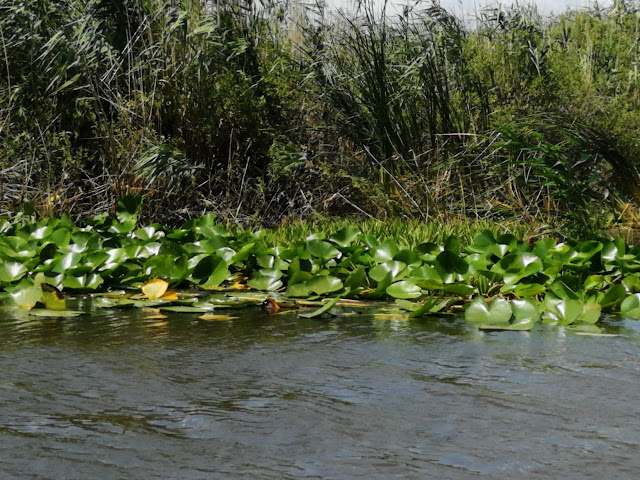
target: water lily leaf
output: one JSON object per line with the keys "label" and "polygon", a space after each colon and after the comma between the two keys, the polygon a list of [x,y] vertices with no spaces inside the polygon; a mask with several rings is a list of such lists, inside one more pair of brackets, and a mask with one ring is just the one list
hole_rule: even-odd
{"label": "water lily leaf", "polygon": [[603,247],[601,253],[601,257],[604,263],[613,263],[619,258],[626,254],[626,245],[623,239],[617,238],[613,240],[606,243]]}
{"label": "water lily leaf", "polygon": [[40,301],[45,304],[45,307],[50,310],[66,310],[66,302],[63,294],[55,287],[49,284],[45,283],[40,283],[42,291],[42,296]]}
{"label": "water lily leaf", "polygon": [[298,271],[290,276],[288,280],[288,284],[291,285],[297,284],[299,283],[303,283],[312,278],[313,278],[314,275],[308,272],[304,271]]}
{"label": "water lily leaf", "polygon": [[568,265],[577,266],[583,266],[595,255],[603,249],[603,244],[597,241],[583,241],[574,247],[572,254],[566,257],[565,261]]}
{"label": "water lily leaf", "polygon": [[164,236],[164,232],[158,230],[152,226],[148,226],[135,230],[134,235],[137,238],[144,241],[148,241],[155,238],[159,238]]}
{"label": "water lily leaf", "polygon": [[69,230],[65,228],[58,228],[47,237],[48,241],[54,244],[58,247],[65,247],[69,245],[71,238],[71,234]]}
{"label": "water lily leaf", "polygon": [[0,282],[12,283],[21,279],[25,275],[28,270],[22,263],[14,262],[7,262],[5,263],[0,263]]}
{"label": "water lily leaf", "polygon": [[609,288],[599,299],[599,303],[602,308],[607,309],[617,309],[624,299],[626,298],[627,294],[625,287],[622,285],[616,285]]}
{"label": "water lily leaf", "polygon": [[582,299],[582,292],[579,278],[570,276],[564,275],[557,278],[550,287],[550,291],[554,293],[558,297],[562,299]]}
{"label": "water lily leaf", "polygon": [[467,297],[476,293],[477,293],[477,288],[462,282],[454,283],[443,285],[441,289],[446,292],[451,293],[455,295],[463,297]]}
{"label": "water lily leaf", "polygon": [[373,250],[373,257],[374,261],[378,263],[382,263],[391,261],[398,252],[398,248],[396,244],[393,240],[387,240],[376,246]]}
{"label": "water lily leaf", "polygon": [[628,293],[632,293],[631,294],[640,292],[640,278],[636,275],[631,274],[622,279],[622,285],[624,286]]}
{"label": "water lily leaf", "polygon": [[255,243],[247,243],[239,249],[231,260],[232,263],[237,263],[244,262],[252,253],[254,251]]}
{"label": "water lily leaf", "polygon": [[458,255],[449,251],[443,251],[436,257],[435,264],[436,269],[443,283],[452,283],[457,280],[458,275],[463,275],[467,272],[469,267],[466,261]]}
{"label": "water lily leaf", "polygon": [[540,318],[538,302],[530,299],[516,299],[511,301],[512,310],[514,315],[514,324],[527,324],[529,320],[533,323],[537,322]]}
{"label": "water lily leaf", "polygon": [[109,232],[112,232],[118,234],[126,234],[133,231],[136,227],[137,223],[137,220],[132,218],[132,219],[122,222],[118,222],[114,219],[112,224],[109,228]]}
{"label": "water lily leaf", "polygon": [[364,266],[360,266],[354,270],[346,279],[344,283],[345,287],[350,288],[352,291],[363,286],[366,280],[366,271]]}
{"label": "water lily leaf", "polygon": [[343,287],[343,282],[339,278],[331,276],[319,275],[305,282],[305,286],[312,292],[316,293],[318,295],[323,295],[341,290]]}
{"label": "water lily leaf", "polygon": [[536,255],[524,252],[518,252],[518,253],[506,255],[500,262],[500,266],[504,272],[504,282],[507,284],[514,284],[523,278],[543,271],[543,263]]}
{"label": "water lily leaf", "polygon": [[141,196],[133,195],[127,195],[120,200],[117,204],[116,209],[116,216],[118,220],[122,223],[129,222],[133,220],[135,226],[135,221],[137,218],[137,214],[142,204],[143,200]]}
{"label": "water lily leaf", "polygon": [[313,318],[321,315],[327,312],[336,305],[340,298],[341,297],[334,297],[328,301],[320,308],[312,312],[308,313],[299,313],[298,316],[305,318]]}
{"label": "water lily leaf", "polygon": [[310,290],[305,284],[301,283],[296,283],[298,284],[288,285],[286,292],[286,297],[299,298],[305,298],[310,296]]}
{"label": "water lily leaf", "polygon": [[273,255],[257,255],[256,257],[256,261],[258,265],[262,268],[273,268],[274,266],[275,260],[275,256]]}
{"label": "water lily leaf", "polygon": [[409,273],[409,279],[425,290],[436,290],[442,288],[443,283],[436,269],[428,265],[424,265],[420,267],[412,269]]}
{"label": "water lily leaf", "polygon": [[37,228],[30,233],[29,238],[29,239],[34,240],[42,240],[46,238],[52,233],[53,229],[53,227],[45,225]]}
{"label": "water lily leaf", "polygon": [[215,237],[203,239],[196,243],[196,245],[199,245],[206,253],[215,254],[217,253],[219,249],[230,247],[230,244],[227,238],[220,236],[213,236]]}
{"label": "water lily leaf", "polygon": [[94,290],[104,283],[104,280],[102,276],[97,274],[88,274],[86,275],[77,276],[73,275],[65,275],[63,278],[62,285],[66,288],[77,290]]}
{"label": "water lily leaf", "polygon": [[394,256],[393,260],[402,262],[408,265],[419,265],[421,262],[420,258],[417,253],[412,250],[406,249],[402,249]]}
{"label": "water lily leaf", "polygon": [[41,299],[42,295],[42,290],[40,286],[31,285],[19,289],[10,293],[10,295],[14,303],[19,307],[23,309],[28,310],[32,309]]}
{"label": "water lily leaf", "polygon": [[357,227],[353,226],[348,226],[336,232],[331,236],[329,240],[333,242],[339,246],[343,248],[350,246],[361,234],[361,231]]}
{"label": "water lily leaf", "polygon": [[148,299],[152,300],[156,300],[160,298],[164,295],[168,288],[169,284],[164,280],[156,278],[157,279],[152,279],[140,286],[142,292]]}
{"label": "water lily leaf", "polygon": [[195,267],[191,276],[196,282],[206,286],[218,286],[230,276],[227,262],[221,257],[217,255],[209,255],[202,258]]}
{"label": "water lily leaf", "polygon": [[[546,291],[545,285],[538,283],[533,282],[531,283],[524,283],[520,282],[522,283],[518,283],[512,291],[516,296],[521,297],[532,297],[540,295]],[[504,293],[507,291],[500,290]]]}
{"label": "water lily leaf", "polygon": [[534,254],[543,260],[546,258],[548,252],[556,246],[556,240],[552,238],[548,237],[549,238],[544,238],[537,241],[534,246],[532,252]]}
{"label": "water lily leaf", "polygon": [[82,264],[92,269],[96,269],[102,266],[110,257],[107,253],[98,251],[85,255],[82,260]]}
{"label": "water lily leaf", "polygon": [[604,276],[600,275],[591,275],[584,281],[583,288],[588,291],[591,290],[599,290],[603,288],[605,281]]}
{"label": "water lily leaf", "polygon": [[544,303],[546,310],[544,315],[544,319],[563,326],[569,325],[576,321],[582,313],[584,305],[580,300],[569,297],[561,298],[550,292],[545,295]]}
{"label": "water lily leaf", "polygon": [[398,280],[405,276],[407,272],[406,270],[406,266],[403,262],[395,261],[388,261],[375,266],[369,272],[369,277],[379,283],[389,274],[391,275],[392,281]]}
{"label": "water lily leaf", "polygon": [[363,291],[360,294],[361,297],[376,299],[381,298],[387,295],[386,290],[393,282],[393,277],[392,272],[388,272],[384,278],[379,282],[375,290]]}
{"label": "water lily leaf", "polygon": [[584,304],[583,309],[579,316],[578,315],[577,321],[582,323],[593,324],[597,323],[600,317],[602,307],[595,300],[589,301]]}
{"label": "water lily leaf", "polygon": [[528,331],[532,329],[536,322],[535,319],[527,318],[520,321],[517,321],[512,324],[486,324],[478,325],[478,328],[482,330],[488,330],[511,331]]}
{"label": "water lily leaf", "polygon": [[142,272],[152,278],[161,278],[166,279],[176,285],[186,278],[187,274],[188,262],[187,255],[182,255],[176,256],[172,254],[161,254],[149,258],[145,261]]}
{"label": "water lily leaf", "polygon": [[497,243],[493,235],[490,231],[486,230],[482,232],[482,233],[475,237],[473,244],[466,249],[471,252],[484,254],[485,253],[489,253],[487,248]]}
{"label": "water lily leaf", "polygon": [[54,264],[52,271],[58,273],[65,273],[69,269],[78,265],[78,264],[82,258],[82,253],[67,253]]}
{"label": "water lily leaf", "polygon": [[218,225],[213,224],[209,224],[205,225],[199,221],[207,216],[207,222],[209,222],[211,216],[216,217],[212,214],[208,214],[200,218],[198,221],[200,224],[199,228],[197,229],[200,234],[207,238],[222,237],[231,237],[231,233],[226,229]]}
{"label": "water lily leaf", "polygon": [[451,235],[445,240],[444,247],[444,251],[450,252],[456,255],[459,255],[461,251],[460,240],[457,236]]}
{"label": "water lily leaf", "polygon": [[421,296],[422,294],[420,287],[408,281],[400,281],[393,284],[386,288],[386,293],[392,297],[402,299],[417,298]]}
{"label": "water lily leaf", "polygon": [[319,258],[325,261],[336,257],[340,255],[340,251],[333,245],[325,241],[319,240],[310,240],[307,244],[308,251],[315,257]]}
{"label": "water lily leaf", "polygon": [[476,325],[486,325],[490,326],[499,325],[507,325],[511,319],[512,313],[511,306],[508,301],[502,298],[495,298],[489,306],[483,297],[477,296],[465,311],[465,319],[468,323]]}
{"label": "water lily leaf", "polygon": [[636,293],[626,298],[621,304],[620,308],[620,312],[623,317],[630,318],[640,319],[640,293]]}
{"label": "water lily leaf", "polygon": [[281,287],[284,283],[280,279],[282,276],[282,272],[274,269],[264,269],[253,272],[250,278],[247,282],[248,286],[255,290],[270,291],[274,291]]}
{"label": "water lily leaf", "polygon": [[399,299],[395,301],[400,307],[410,312],[409,317],[414,318],[425,316],[441,312],[451,304],[454,300],[449,298],[444,299],[438,298],[430,298],[421,303],[415,303],[405,300]]}

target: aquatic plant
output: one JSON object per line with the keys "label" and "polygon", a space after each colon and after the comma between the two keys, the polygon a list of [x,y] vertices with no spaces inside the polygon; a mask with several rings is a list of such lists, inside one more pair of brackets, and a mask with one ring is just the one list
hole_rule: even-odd
{"label": "aquatic plant", "polygon": [[[205,215],[174,229],[157,224],[138,226],[141,197],[128,196],[118,201],[115,218],[103,214],[76,226],[67,214],[57,218],[41,218],[23,213],[0,223],[0,286],[5,304],[41,315],[77,315],[67,311],[63,294],[100,292],[100,305],[106,308],[135,307],[156,307],[180,312],[209,313],[219,308],[237,308],[261,303],[269,296],[278,308],[319,306],[319,310],[305,316],[320,316],[342,302],[363,301],[359,308],[381,301],[395,300],[395,312],[412,319],[464,309],[469,324],[488,329],[528,330],[539,321],[560,326],[596,324],[602,311],[637,317],[640,288],[640,247],[630,247],[621,239],[559,242],[550,236],[527,242],[509,234],[496,235],[486,230],[466,245],[452,234],[442,242],[423,242],[414,246],[403,245],[401,237],[385,238],[363,233],[354,226],[345,226],[328,235],[316,234],[294,241],[277,244],[266,242],[263,231],[235,233],[221,226],[212,214]],[[126,293],[112,293],[123,288]]]}

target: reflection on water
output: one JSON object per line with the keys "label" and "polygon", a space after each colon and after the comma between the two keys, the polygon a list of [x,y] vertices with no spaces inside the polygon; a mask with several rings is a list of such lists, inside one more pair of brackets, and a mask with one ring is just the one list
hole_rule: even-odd
{"label": "reflection on water", "polygon": [[637,387],[640,354],[638,322],[612,320],[606,329],[619,337],[585,337],[551,328],[527,332],[480,333],[466,327],[460,318],[448,317],[439,320],[399,321],[358,315],[324,319],[301,319],[293,313],[271,316],[255,311],[236,312],[234,321],[203,321],[195,315],[173,314],[166,318],[154,311],[123,310],[70,319],[46,319],[0,314],[0,479],[142,478],[146,479],[279,478],[509,478],[584,478],[587,474],[604,478],[636,478],[640,462],[636,454],[640,444],[640,392]]}

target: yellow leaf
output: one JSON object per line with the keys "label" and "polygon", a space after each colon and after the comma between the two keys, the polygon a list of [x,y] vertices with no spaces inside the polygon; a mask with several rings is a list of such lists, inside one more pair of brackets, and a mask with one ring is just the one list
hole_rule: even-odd
{"label": "yellow leaf", "polygon": [[47,309],[52,310],[66,310],[66,304],[65,299],[62,293],[55,287],[45,283],[41,283],[42,293],[42,301],[45,305]]}
{"label": "yellow leaf", "polygon": [[152,279],[141,286],[141,290],[144,295],[146,295],[148,299],[152,300],[156,300],[161,298],[166,291],[168,287],[168,283],[164,280],[160,279]]}
{"label": "yellow leaf", "polygon": [[161,297],[162,300],[167,300],[169,301],[178,300],[178,295],[176,292],[172,291],[166,291]]}
{"label": "yellow leaf", "polygon": [[235,281],[230,287],[231,289],[236,290],[248,290],[251,288],[248,286],[238,281]]}
{"label": "yellow leaf", "polygon": [[199,318],[203,320],[212,321],[225,321],[237,319],[239,317],[227,316],[229,315],[209,314],[204,314],[199,317]]}

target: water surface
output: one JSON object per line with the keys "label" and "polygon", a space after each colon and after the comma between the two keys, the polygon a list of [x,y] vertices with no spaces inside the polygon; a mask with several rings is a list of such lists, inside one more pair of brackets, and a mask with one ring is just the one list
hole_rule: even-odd
{"label": "water surface", "polygon": [[640,467],[640,321],[608,321],[607,330],[620,336],[604,337],[581,336],[555,328],[539,328],[532,332],[481,333],[466,327],[462,318],[400,322],[361,316],[303,320],[294,314],[271,316],[255,310],[243,311],[235,321],[200,321],[196,315],[174,314],[163,320],[135,308],[69,319],[16,318],[2,311],[0,320],[0,479],[286,479],[290,478],[353,479],[433,478],[444,479],[491,478],[637,478]]}

